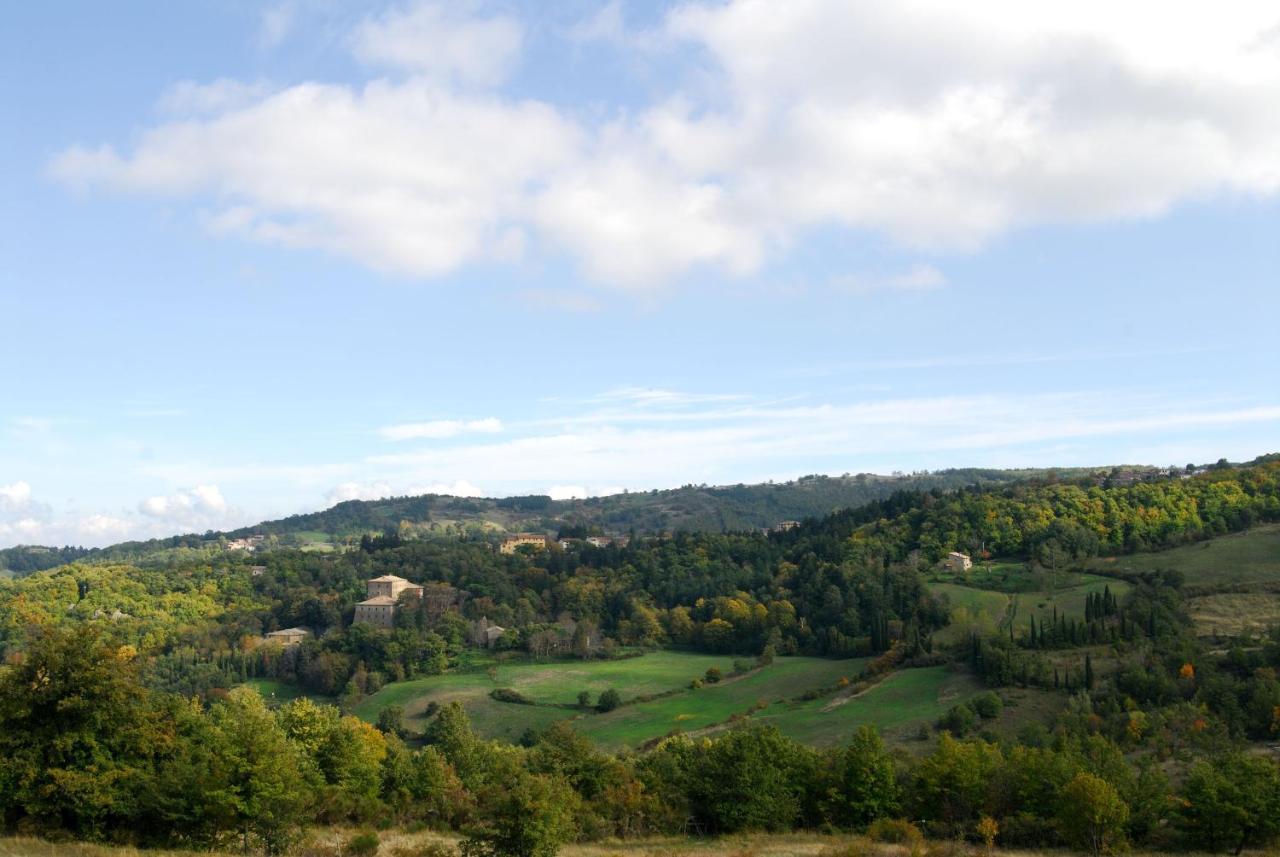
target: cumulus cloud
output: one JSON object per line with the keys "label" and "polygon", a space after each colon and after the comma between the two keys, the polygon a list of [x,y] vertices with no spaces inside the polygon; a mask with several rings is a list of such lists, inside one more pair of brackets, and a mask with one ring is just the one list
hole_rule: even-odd
{"label": "cumulus cloud", "polygon": [[18,481],[8,485],[0,485],[0,513],[9,514],[26,509],[32,502],[32,494],[30,484],[24,481]]}
{"label": "cumulus cloud", "polygon": [[352,35],[352,46],[357,57],[367,62],[403,68],[419,74],[466,83],[491,85],[504,79],[521,52],[523,29],[517,20],[505,15],[484,16],[466,13],[466,4],[420,2],[406,8],[399,8],[363,22]]}
{"label": "cumulus cloud", "polygon": [[[745,276],[787,253],[812,228],[838,228],[937,252],[972,249],[1010,230],[1038,224],[1158,216],[1179,203],[1225,193],[1269,196],[1280,190],[1280,55],[1275,4],[1243,1],[1226,7],[1185,4],[1121,7],[1095,0],[1053,6],[992,0],[963,4],[926,0],[887,4],[863,0],[734,0],[678,4],[658,29],[693,72],[645,105],[607,105],[580,115],[543,101],[505,96],[500,87],[529,36],[511,16],[480,14],[474,6],[420,3],[362,21],[349,36],[355,55],[394,74],[360,87],[310,82],[255,96],[222,83],[184,95],[193,114],[151,127],[128,152],[108,146],[74,146],[53,159],[52,172],[69,183],[214,200],[222,233],[289,247],[319,248],[385,271],[421,278],[443,275],[480,260],[515,260],[526,243],[568,253],[592,280],[630,289],[652,289],[699,268]],[[625,22],[614,4],[567,38],[613,39]],[[654,52],[651,62],[670,62],[670,52]]]}
{"label": "cumulus cloud", "polygon": [[418,439],[445,439],[468,433],[494,434],[502,432],[503,426],[499,419],[493,417],[468,421],[456,420],[441,420],[393,425],[380,428],[377,433],[386,440],[399,441]]}
{"label": "cumulus cloud", "polygon": [[[147,497],[138,503],[137,510],[146,520],[144,529],[153,533],[160,534],[176,531],[196,531],[212,529],[220,529],[234,525],[243,518],[243,513],[229,505],[218,486],[214,484],[200,484],[188,489],[176,491],[170,494]],[[104,526],[108,522],[98,522]]]}
{"label": "cumulus cloud", "polygon": [[458,480],[452,483],[409,483],[396,488],[387,479],[370,482],[349,481],[339,484],[326,494],[325,499],[329,505],[352,500],[374,500],[394,496],[433,494],[463,497],[480,497],[485,495],[482,490],[466,480]]}

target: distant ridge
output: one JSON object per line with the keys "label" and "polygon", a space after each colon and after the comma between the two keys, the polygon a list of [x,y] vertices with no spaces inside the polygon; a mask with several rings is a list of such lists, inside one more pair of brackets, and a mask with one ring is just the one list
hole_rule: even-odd
{"label": "distant ridge", "polygon": [[1168,469],[1143,466],[1003,469],[962,468],[889,475],[864,473],[839,476],[809,475],[788,482],[711,486],[690,484],[679,488],[626,493],[575,500],[555,500],[542,494],[496,498],[471,498],[432,494],[342,502],[322,511],[299,514],[233,530],[121,543],[103,548],[21,546],[0,550],[0,568],[21,575],[86,558],[136,558],[149,552],[171,548],[198,547],[215,538],[239,539],[252,535],[295,537],[302,535],[345,538],[399,527],[401,523],[462,528],[478,526],[505,531],[634,533],[645,534],[680,531],[736,531],[771,528],[783,521],[801,520],[887,498],[897,491],[955,490],[973,486],[995,486],[1043,478],[1076,479],[1118,473],[1162,474]]}

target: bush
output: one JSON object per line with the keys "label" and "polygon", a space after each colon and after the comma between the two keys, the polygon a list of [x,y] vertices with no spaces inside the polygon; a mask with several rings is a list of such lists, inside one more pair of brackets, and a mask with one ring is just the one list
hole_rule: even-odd
{"label": "bush", "polygon": [[740,675],[747,673],[752,669],[752,663],[744,659],[735,659],[733,663],[733,674]]}
{"label": "bush", "polygon": [[603,713],[611,711],[615,709],[621,705],[622,701],[620,694],[616,689],[610,688],[601,693],[598,699],[596,707],[597,711]]}
{"label": "bush", "polygon": [[978,715],[984,719],[991,719],[997,717],[1003,709],[1003,703],[998,694],[992,691],[988,691],[974,698],[969,704]]}
{"label": "bush", "polygon": [[873,841],[882,843],[918,846],[924,842],[924,837],[921,831],[912,823],[905,819],[878,819],[868,827],[867,834]]}
{"label": "bush", "polygon": [[956,736],[962,736],[973,728],[977,721],[977,717],[972,709],[968,705],[960,704],[952,707],[940,721],[940,727],[951,732]]}
{"label": "bush", "polygon": [[705,682],[700,678],[694,678],[689,685],[690,689],[699,689],[703,687]]}
{"label": "bush", "polygon": [[705,679],[707,683],[716,683],[720,681],[723,675],[721,669],[714,667],[707,668],[705,675]]}
{"label": "bush", "polygon": [[490,696],[496,701],[515,704],[528,705],[534,705],[534,701],[526,697],[514,689],[506,688],[497,688],[490,691]]}
{"label": "bush", "polygon": [[377,854],[380,846],[380,841],[377,834],[371,831],[358,834],[348,841],[343,853],[352,857],[370,857]]}

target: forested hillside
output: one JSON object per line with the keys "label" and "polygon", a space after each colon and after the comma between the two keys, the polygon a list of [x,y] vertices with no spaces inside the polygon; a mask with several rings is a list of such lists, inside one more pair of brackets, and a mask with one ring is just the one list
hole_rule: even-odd
{"label": "forested hillside", "polygon": [[[338,541],[405,526],[418,533],[449,533],[490,530],[623,534],[634,532],[644,535],[676,531],[722,532],[770,528],[782,521],[818,517],[907,490],[953,490],[960,487],[1001,485],[1044,475],[1050,471],[965,468],[903,475],[808,476],[791,482],[710,487],[695,486],[556,502],[544,494],[503,498],[466,498],[443,495],[427,495],[341,502],[324,511],[296,515],[224,533],[187,534],[96,549],[19,546],[0,550],[0,568],[18,576],[83,558],[135,562],[172,561],[174,554],[190,559],[195,551],[217,552],[217,537],[239,538],[259,534],[278,537],[276,544],[297,547],[320,540]],[[1054,471],[1065,477],[1094,472],[1103,479],[1110,469]],[[1137,471],[1154,478],[1159,472],[1147,467]]]}

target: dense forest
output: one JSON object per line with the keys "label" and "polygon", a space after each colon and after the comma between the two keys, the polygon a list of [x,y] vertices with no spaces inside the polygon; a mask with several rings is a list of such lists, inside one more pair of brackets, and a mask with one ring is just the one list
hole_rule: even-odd
{"label": "dense forest", "polygon": [[[984,828],[1008,845],[1066,844],[1097,852],[1120,844],[1233,851],[1270,841],[1280,830],[1280,767],[1257,747],[1280,738],[1280,630],[1250,643],[1209,647],[1190,627],[1180,575],[1160,570],[1114,577],[1118,588],[1088,595],[1080,612],[943,636],[956,615],[925,577],[950,550],[1034,568],[1069,569],[1101,553],[1144,552],[1198,541],[1280,520],[1280,461],[1263,460],[1150,480],[1104,480],[1049,474],[1008,485],[913,488],[782,531],[678,532],[599,547],[577,540],[505,555],[486,532],[406,539],[396,525],[345,550],[317,553],[284,547],[209,561],[169,555],[144,567],[87,558],[0,585],[0,814],[7,829],[143,842],[287,849],[301,823],[366,823],[383,816],[462,832],[468,853],[541,855],[572,839],[827,828],[869,831],[884,837],[985,837]],[[911,754],[886,746],[872,729],[859,730],[836,752],[820,753],[756,722],[709,737],[671,736],[636,754],[609,755],[561,722],[514,745],[481,739],[459,707],[442,706],[418,734],[390,713],[374,726],[345,712],[386,683],[466,668],[481,620],[503,627],[495,654],[571,660],[622,657],[658,647],[739,654],[747,671],[787,655],[874,656],[877,671],[943,664],[979,677],[993,692],[949,711],[926,746]],[[427,586],[423,599],[402,601],[390,630],[351,622],[367,578],[393,573]],[[987,726],[1007,688],[1035,688],[1062,701],[1051,718],[1009,736]],[[242,682],[261,676],[287,682],[338,706],[302,698],[272,709]],[[263,633],[291,626],[309,630],[307,641],[287,648],[261,642]]]}

